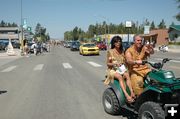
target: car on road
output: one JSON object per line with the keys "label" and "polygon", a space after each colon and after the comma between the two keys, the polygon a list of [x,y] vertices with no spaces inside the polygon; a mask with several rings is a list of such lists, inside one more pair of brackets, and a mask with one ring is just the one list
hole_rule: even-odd
{"label": "car on road", "polygon": [[9,41],[8,40],[0,40],[0,50],[7,50],[7,45],[8,47]]}
{"label": "car on road", "polygon": [[70,48],[72,41],[68,41],[66,47],[66,48]]}
{"label": "car on road", "polygon": [[80,42],[78,41],[72,41],[71,43],[70,50],[73,51],[78,51],[80,46]]}
{"label": "car on road", "polygon": [[99,49],[102,50],[107,50],[107,45],[103,42],[97,42],[96,44]]}
{"label": "car on road", "polygon": [[82,55],[99,55],[99,49],[96,45],[95,43],[84,43],[86,44],[82,44],[79,49],[79,54]]}
{"label": "car on road", "polygon": [[21,44],[19,42],[15,41],[11,41],[13,48],[17,48],[20,49]]}

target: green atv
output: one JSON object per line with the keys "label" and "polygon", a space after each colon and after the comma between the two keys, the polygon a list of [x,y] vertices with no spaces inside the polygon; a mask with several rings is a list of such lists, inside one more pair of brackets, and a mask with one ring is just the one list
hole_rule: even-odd
{"label": "green atv", "polygon": [[[122,90],[119,84],[118,80],[115,79],[113,83],[110,83],[108,88],[104,91],[103,96],[103,102],[104,110],[108,113],[114,115],[120,114],[119,113],[123,110],[121,109],[126,109],[131,111],[138,115],[139,119],[164,119],[167,115],[165,106],[167,105],[165,104],[180,104],[180,78],[175,78],[175,74],[171,71],[167,71],[162,69],[163,65],[168,61],[170,61],[170,59],[166,58],[162,60],[162,63],[152,63],[147,61],[143,61],[144,65],[146,63],[150,64],[153,68],[151,72],[150,71],[144,79],[144,90],[142,94],[136,98],[134,102],[130,104],[126,102],[126,99]],[[127,87],[127,92],[131,93],[130,92],[129,89]]]}

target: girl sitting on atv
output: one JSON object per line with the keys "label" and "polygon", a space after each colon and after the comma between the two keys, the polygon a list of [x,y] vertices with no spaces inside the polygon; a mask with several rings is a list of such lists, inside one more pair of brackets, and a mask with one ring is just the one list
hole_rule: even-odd
{"label": "girl sitting on atv", "polygon": [[[135,97],[134,93],[132,89],[129,73],[126,67],[125,57],[124,55],[122,43],[122,38],[118,36],[114,36],[111,41],[111,49],[107,51],[107,64],[108,68],[107,73],[107,78],[104,83],[107,85],[112,81],[114,80],[114,78],[119,80],[120,85],[126,98],[129,103],[131,103],[133,102]],[[124,79],[126,79],[126,83],[128,87],[130,90],[131,95],[128,94],[126,90],[126,85],[124,83]]]}

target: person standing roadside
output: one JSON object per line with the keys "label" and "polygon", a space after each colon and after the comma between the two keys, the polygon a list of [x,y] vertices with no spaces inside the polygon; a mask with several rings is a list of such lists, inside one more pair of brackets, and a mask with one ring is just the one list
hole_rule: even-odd
{"label": "person standing roadside", "polygon": [[27,57],[28,55],[29,49],[26,41],[24,48],[24,53]]}

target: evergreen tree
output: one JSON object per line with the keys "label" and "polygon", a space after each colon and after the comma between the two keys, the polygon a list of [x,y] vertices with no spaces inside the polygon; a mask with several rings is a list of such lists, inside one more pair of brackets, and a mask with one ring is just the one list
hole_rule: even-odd
{"label": "evergreen tree", "polygon": [[174,26],[175,25],[173,21],[171,24],[171,26]]}
{"label": "evergreen tree", "polygon": [[2,20],[0,24],[1,27],[5,27],[6,25],[6,23]]}
{"label": "evergreen tree", "polygon": [[[180,12],[175,16],[178,21],[180,21]],[[178,9],[180,9],[180,0],[176,0],[179,5],[178,4]]]}
{"label": "evergreen tree", "polygon": [[163,18],[162,20],[159,25],[158,24],[159,29],[163,29],[166,28],[165,22]]}
{"label": "evergreen tree", "polygon": [[155,29],[155,25],[154,21],[152,21],[150,27],[151,30]]}
{"label": "evergreen tree", "polygon": [[78,40],[79,36],[78,35],[78,27],[76,26],[73,30],[73,40]]}

